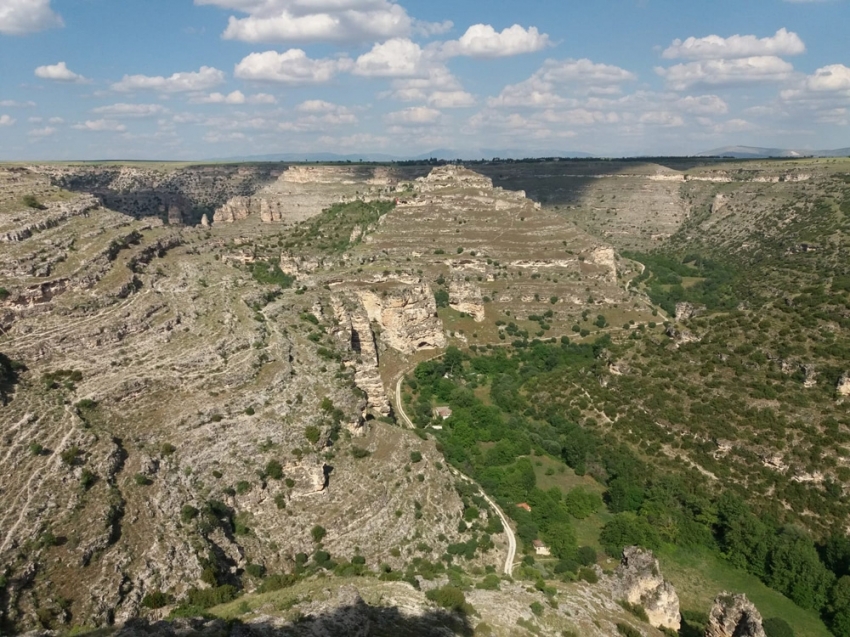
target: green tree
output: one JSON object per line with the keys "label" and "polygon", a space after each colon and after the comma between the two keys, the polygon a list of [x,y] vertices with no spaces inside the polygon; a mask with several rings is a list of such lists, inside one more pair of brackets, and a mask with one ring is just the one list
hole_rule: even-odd
{"label": "green tree", "polygon": [[826,605],[829,590],[835,578],[822,563],[812,540],[801,531],[795,528],[790,527],[783,530],[777,538],[768,560],[768,585],[783,593],[800,606],[807,609],[820,610]]}
{"label": "green tree", "polygon": [[600,542],[607,553],[612,557],[618,558],[626,546],[639,546],[650,549],[657,550],[660,546],[660,539],[655,529],[643,518],[631,513],[622,513],[617,515],[604,526],[600,534]]}
{"label": "green tree", "polygon": [[587,490],[582,487],[578,487],[571,490],[565,497],[565,502],[567,509],[571,515],[577,519],[582,520],[592,515],[602,508],[603,504],[602,497],[598,494]]}

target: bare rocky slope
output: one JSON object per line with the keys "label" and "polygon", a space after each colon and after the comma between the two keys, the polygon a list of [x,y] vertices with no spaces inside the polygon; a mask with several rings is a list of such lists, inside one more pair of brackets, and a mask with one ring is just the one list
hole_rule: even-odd
{"label": "bare rocky slope", "polygon": [[[582,165],[397,167],[256,165],[172,166],[59,165],[0,168],[0,365],[0,449],[0,630],[126,626],[119,634],[275,634],[465,634],[612,635],[622,623],[650,637],[679,627],[678,598],[651,554],[628,550],[620,569],[549,590],[509,579],[475,588],[503,565],[506,541],[484,499],[457,485],[435,444],[398,425],[393,417],[395,381],[421,361],[441,355],[447,346],[500,346],[518,338],[587,338],[584,327],[600,317],[592,336],[651,329],[666,318],[634,281],[644,269],[619,251],[656,247],[745,207],[760,188],[809,183],[805,174],[784,168],[752,176],[714,168],[592,164]],[[473,558],[456,557],[468,574],[466,598],[476,613],[440,612],[425,592],[453,582],[447,574],[412,584],[396,580],[412,562],[438,558],[465,543],[478,546]],[[231,585],[250,594],[214,610],[219,617],[238,618],[248,627],[203,620],[156,624],[193,590],[212,591]],[[313,576],[284,591],[262,591],[264,573],[291,573],[322,552],[347,566],[366,566],[384,579]],[[609,374],[591,380],[604,386],[629,373],[628,361],[607,361]],[[669,327],[686,352],[690,315]],[[738,225],[728,218],[717,241],[735,243]],[[724,631],[736,610],[711,611]],[[460,522],[471,507],[482,511],[475,523]],[[164,596],[154,610],[142,603],[153,594]],[[629,604],[643,608],[648,622],[628,610]],[[653,334],[662,348],[669,341],[660,328]]]}

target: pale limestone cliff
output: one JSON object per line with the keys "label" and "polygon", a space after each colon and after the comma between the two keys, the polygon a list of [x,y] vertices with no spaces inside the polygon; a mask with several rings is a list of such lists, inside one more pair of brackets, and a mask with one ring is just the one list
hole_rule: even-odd
{"label": "pale limestone cliff", "polygon": [[616,283],[617,279],[617,275],[616,258],[614,249],[610,247],[600,247],[593,250],[588,257],[587,262],[602,268],[604,272],[603,277],[607,282]]}
{"label": "pale limestone cliff", "polygon": [[727,593],[723,593],[716,598],[709,615],[709,622],[706,630],[705,637],[766,637],[762,624],[762,617],[754,605],[749,601],[745,595],[734,595]]}
{"label": "pale limestone cliff", "polygon": [[695,305],[688,302],[679,302],[675,308],[675,321],[680,322],[694,318],[705,312],[705,306]]}
{"label": "pale limestone cliff", "polygon": [[845,397],[850,396],[850,372],[846,372],[839,378],[836,389],[837,394],[841,397]]}
{"label": "pale limestone cliff", "polygon": [[264,224],[282,221],[285,217],[282,202],[264,197],[247,197],[239,196],[231,199],[218,209],[216,211],[213,218],[214,223],[232,223],[253,216],[258,216]]}
{"label": "pale limestone cliff", "polygon": [[485,310],[482,291],[478,286],[461,278],[450,281],[449,286],[449,306],[459,312],[466,313],[473,317],[476,322],[483,322],[485,319]]}
{"label": "pale limestone cliff", "polygon": [[380,294],[370,290],[358,290],[357,294],[370,320],[379,324],[381,328],[381,339],[392,348],[407,354],[422,350],[443,348],[447,344],[441,321],[438,317],[433,293],[428,283],[420,283],[413,285],[386,289]]}
{"label": "pale limestone cliff", "polygon": [[678,631],[681,626],[681,620],[678,595],[670,582],[664,579],[660,572],[658,561],[651,552],[637,547],[628,547],[624,549],[622,561],[615,573],[616,580],[615,591],[620,597],[629,603],[643,607],[651,625],[658,628],[663,627]]}
{"label": "pale limestone cliff", "polygon": [[367,404],[366,408],[382,415],[390,415],[391,407],[379,371],[379,355],[369,319],[364,310],[359,307],[347,307],[342,298],[332,297],[331,306],[335,322],[335,336],[357,356],[353,363],[355,371],[355,383],[366,395]]}

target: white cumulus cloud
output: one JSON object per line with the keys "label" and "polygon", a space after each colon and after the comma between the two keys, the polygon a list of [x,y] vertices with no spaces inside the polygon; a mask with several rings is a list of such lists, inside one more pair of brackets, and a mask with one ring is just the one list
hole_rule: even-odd
{"label": "white cumulus cloud", "polygon": [[441,111],[428,107],[420,106],[418,107],[412,107],[388,114],[385,119],[389,123],[407,125],[417,125],[433,123],[441,117]]}
{"label": "white cumulus cloud", "polygon": [[7,114],[2,114],[4,115],[0,115],[0,126],[10,126],[14,124],[16,120]]}
{"label": "white cumulus cloud", "polygon": [[0,33],[8,35],[23,35],[48,29],[62,27],[64,24],[62,18],[52,10],[50,0],[1,0],[0,5]]}
{"label": "white cumulus cloud", "polygon": [[271,104],[276,104],[277,100],[274,96],[266,93],[261,93],[246,95],[241,91],[236,90],[228,94],[224,94],[220,92],[216,92],[209,94],[203,94],[191,97],[191,103],[206,104],[245,105],[246,104],[254,105]]}
{"label": "white cumulus cloud", "polygon": [[715,35],[711,35],[701,38],[691,37],[685,40],[676,39],[662,54],[665,59],[675,59],[680,58],[700,60],[707,59],[727,59],[764,56],[787,56],[803,54],[806,50],[805,45],[801,38],[795,33],[782,28],[776,32],[774,36],[759,39],[754,35],[735,35],[725,38]]}
{"label": "white cumulus cloud", "polygon": [[414,30],[420,33],[441,32],[451,27],[444,23],[432,24],[413,20],[402,6],[391,0],[194,0],[197,5],[212,5],[246,14],[247,17],[230,16],[223,38],[251,42],[366,42],[410,35]]}
{"label": "white cumulus cloud", "polygon": [[310,59],[302,49],[291,49],[283,53],[272,51],[250,54],[236,65],[235,74],[238,79],[268,82],[274,82],[295,85],[327,83],[341,72],[351,70],[353,63],[349,58],[329,59]]}
{"label": "white cumulus cloud", "polygon": [[382,44],[375,44],[372,50],[362,55],[357,59],[352,72],[357,75],[372,77],[415,77],[426,73],[426,66],[427,62],[423,51],[419,45],[406,38],[394,38]]}
{"label": "white cumulus cloud", "polygon": [[102,119],[96,120],[89,120],[83,123],[75,124],[72,128],[79,130],[102,132],[122,132],[126,131],[126,126],[114,120]]}
{"label": "white cumulus cloud", "polygon": [[24,102],[20,102],[15,100],[0,100],[0,107],[28,108],[35,107],[37,103],[30,101]]}
{"label": "white cumulus cloud", "polygon": [[84,83],[88,81],[85,77],[70,70],[67,66],[66,62],[62,61],[54,65],[50,65],[40,66],[35,69],[35,74],[37,78],[63,82]]}
{"label": "white cumulus cloud", "polygon": [[35,138],[45,138],[54,135],[58,130],[54,127],[48,126],[41,128],[33,129],[28,132],[28,136]]}
{"label": "white cumulus cloud", "polygon": [[127,92],[149,90],[164,93],[196,92],[208,90],[220,85],[225,82],[226,77],[224,72],[213,67],[203,66],[196,72],[177,72],[168,77],[160,76],[132,75],[125,75],[122,80],[112,85],[112,89],[119,92]]}
{"label": "white cumulus cloud", "polygon": [[541,34],[536,27],[524,28],[517,24],[498,33],[491,25],[477,24],[470,27],[459,40],[446,42],[442,48],[444,54],[450,56],[466,56],[484,58],[504,57],[540,51],[551,43],[548,34]]}
{"label": "white cumulus cloud", "polygon": [[760,56],[732,60],[716,59],[675,65],[669,68],[656,68],[656,72],[666,79],[668,86],[674,90],[686,90],[691,87],[701,85],[722,86],[746,85],[755,83],[780,82],[790,78],[794,70],[791,64],[776,56]]}
{"label": "white cumulus cloud", "polygon": [[676,105],[680,110],[690,114],[699,115],[715,115],[726,114],[729,110],[728,104],[721,98],[715,95],[703,95],[701,96],[686,96],[676,101]]}
{"label": "white cumulus cloud", "polygon": [[621,83],[636,81],[636,75],[617,66],[594,62],[588,59],[577,59],[557,60],[549,59],[529,79],[519,83],[506,86],[499,95],[488,100],[488,106],[495,108],[551,108],[555,106],[567,106],[576,104],[575,100],[563,96],[558,92],[563,88],[585,94],[600,94],[619,93]]}
{"label": "white cumulus cloud", "polygon": [[833,64],[817,69],[813,75],[807,77],[806,84],[807,88],[811,91],[823,92],[850,91],[850,68],[842,64]]}
{"label": "white cumulus cloud", "polygon": [[475,97],[466,91],[458,90],[456,91],[434,91],[427,99],[428,105],[439,109],[450,108],[465,108],[475,105],[476,101]]}
{"label": "white cumulus cloud", "polygon": [[140,118],[151,117],[163,114],[167,111],[162,105],[154,104],[140,104],[118,103],[115,104],[103,106],[92,109],[91,113],[107,117],[117,117]]}

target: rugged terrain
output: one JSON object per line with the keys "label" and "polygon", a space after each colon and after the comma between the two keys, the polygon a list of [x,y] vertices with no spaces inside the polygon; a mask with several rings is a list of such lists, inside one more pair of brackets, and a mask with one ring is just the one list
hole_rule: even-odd
{"label": "rugged terrain", "polygon": [[[588,343],[607,337],[592,365],[521,389],[539,412],[549,405],[585,428],[622,443],[664,471],[772,499],[771,515],[825,538],[847,527],[847,376],[847,164],[841,160],[706,162],[570,162],[489,164],[480,166],[90,165],[9,166],[0,168],[0,523],[0,612],[5,630],[109,626],[142,615],[154,622],[178,604],[216,590],[224,603],[238,590],[255,593],[214,612],[273,630],[310,629],[298,616],[358,625],[367,616],[379,634],[419,634],[441,624],[468,634],[615,634],[617,624],[678,629],[673,588],[650,563],[631,588],[614,560],[598,559],[609,574],[573,580],[545,565],[492,585],[509,542],[492,506],[456,478],[444,456],[456,422],[431,420],[431,409],[449,396],[427,403],[409,379],[400,395],[417,424],[437,429],[410,431],[397,416],[396,383],[420,364],[457,347],[466,352],[521,351],[537,341]],[[424,592],[447,585],[466,590],[467,605],[437,612]],[[267,588],[269,574],[304,574],[280,592]],[[562,453],[535,441],[534,454],[561,459]],[[480,373],[470,387],[480,399],[487,381]],[[366,568],[382,578],[349,578]],[[405,619],[432,609],[419,626]]]}

